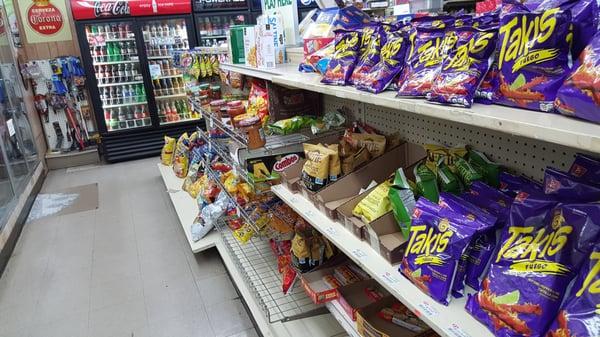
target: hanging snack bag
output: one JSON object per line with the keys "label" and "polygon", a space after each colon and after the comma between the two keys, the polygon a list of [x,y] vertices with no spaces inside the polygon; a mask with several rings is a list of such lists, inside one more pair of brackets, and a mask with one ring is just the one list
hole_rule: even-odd
{"label": "hanging snack bag", "polygon": [[492,59],[496,41],[497,31],[493,29],[481,30],[471,27],[462,27],[455,30],[458,39],[454,47],[450,49],[444,59],[441,70],[435,78],[431,92],[426,96],[429,101],[468,107],[472,105],[475,92],[487,71]]}
{"label": "hanging snack bag", "polygon": [[399,225],[403,235],[405,238],[409,237],[410,231],[411,219],[416,203],[416,199],[409,181],[406,177],[402,168],[398,168],[395,173],[393,182],[389,189],[388,196],[395,218]]}
{"label": "hanging snack bag", "polygon": [[586,46],[589,44],[597,30],[591,27],[598,27],[599,14],[598,2],[591,0],[544,0],[536,9],[536,11],[551,10],[549,9],[557,8],[570,11],[572,16],[573,32],[572,51],[573,59],[577,59]]}
{"label": "hanging snack bag", "polygon": [[597,288],[600,283],[600,244],[596,244],[585,262],[576,279],[570,292],[560,311],[551,325],[546,337],[590,337],[598,335],[598,323],[600,319],[600,313],[598,309],[598,303],[600,303],[600,293]]}
{"label": "hanging snack bag", "polygon": [[382,47],[385,43],[386,39],[386,35],[381,25],[369,25],[363,28],[361,36],[361,44],[359,57],[356,65],[349,80],[349,84],[355,85],[362,81],[363,77],[369,74],[373,70],[371,70],[380,60],[381,55],[380,54]]}
{"label": "hanging snack bag", "polygon": [[404,64],[408,42],[404,34],[400,32],[387,33],[387,38],[385,43],[381,49],[381,57],[378,63],[359,81],[355,85],[357,89],[374,93],[380,93],[386,89],[404,68]]}
{"label": "hanging snack bag", "polygon": [[436,175],[424,163],[420,163],[414,166],[413,172],[415,177],[417,189],[420,195],[424,196],[425,198],[434,203],[438,203],[439,193]]}
{"label": "hanging snack bag", "polygon": [[465,283],[478,291],[479,288],[480,278],[483,274],[495,247],[496,239],[494,228],[497,222],[497,218],[474,205],[450,193],[441,192],[440,197],[439,204],[443,209],[447,209],[457,214],[464,216],[467,224],[476,229],[477,232],[460,259],[452,290],[455,297],[462,297]]}
{"label": "hanging snack bag", "polygon": [[392,210],[389,197],[388,196],[391,184],[391,181],[386,180],[366,195],[355,207],[352,212],[353,215],[362,219],[366,223],[370,223]]}
{"label": "hanging snack bag", "polygon": [[558,91],[555,102],[555,106],[560,113],[564,115],[576,117],[597,123],[600,123],[600,86],[597,79],[600,78],[600,33],[597,33],[589,45],[584,49],[569,75]]}
{"label": "hanging snack bag", "polygon": [[407,53],[406,61],[406,65],[398,81],[398,96],[404,96],[419,97],[426,96],[431,89],[432,84],[441,68],[443,58],[442,51],[445,32],[444,28],[432,28],[418,27],[411,32],[410,38],[411,44]]}
{"label": "hanging snack bag", "polygon": [[534,337],[543,336],[552,321],[556,316],[567,288],[598,239],[600,232],[600,204],[560,204],[546,212],[546,207],[553,203],[538,199],[533,202],[528,202],[530,195],[516,198],[512,208],[509,226],[504,231],[487,276],[482,283],[481,291],[470,297],[467,303],[467,310],[499,337],[528,336]]}
{"label": "hanging snack bag", "polygon": [[568,59],[569,61],[571,13],[558,8],[554,8],[538,12],[531,12],[525,7],[514,0],[505,0],[503,9],[497,49],[499,54],[498,65],[500,70],[499,83],[499,104],[548,112],[552,110],[556,94],[569,71]]}
{"label": "hanging snack bag", "polygon": [[303,144],[306,161],[304,164],[302,171],[302,180],[307,188],[312,191],[316,191],[325,186],[328,182],[330,161],[332,155],[335,155],[334,151],[320,144],[317,145],[305,143]]}
{"label": "hanging snack bag", "polygon": [[175,139],[164,135],[164,139],[165,143],[161,151],[161,162],[162,164],[167,166],[172,164],[173,158],[173,152],[175,147],[176,141]]}
{"label": "hanging snack bag", "polygon": [[449,303],[453,279],[460,258],[475,233],[474,229],[451,217],[443,217],[428,211],[428,209],[437,207],[437,205],[427,206],[421,206],[431,202],[421,197],[417,202],[410,230],[410,237],[400,269],[401,272],[419,288],[437,301],[445,305]]}
{"label": "hanging snack bag", "polygon": [[586,181],[593,182],[600,182],[600,160],[598,160],[583,154],[577,154],[574,161],[571,166],[569,170],[569,174],[582,179]]}
{"label": "hanging snack bag", "polygon": [[357,31],[337,30],[335,34],[335,50],[327,66],[327,68],[321,82],[325,84],[338,85],[347,85],[350,77],[356,64],[359,52],[359,47],[360,33]]}

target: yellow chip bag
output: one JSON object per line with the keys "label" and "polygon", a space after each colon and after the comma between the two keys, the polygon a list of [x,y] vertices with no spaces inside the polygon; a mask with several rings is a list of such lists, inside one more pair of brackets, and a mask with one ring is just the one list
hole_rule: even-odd
{"label": "yellow chip bag", "polygon": [[162,149],[161,154],[161,162],[162,164],[167,166],[172,164],[173,158],[173,154],[176,142],[177,141],[173,138],[164,135],[164,139],[165,143]]}
{"label": "yellow chip bag", "polygon": [[391,185],[390,181],[386,180],[370,192],[356,205],[352,212],[356,216],[361,218],[366,223],[370,223],[378,218],[391,211],[392,207],[388,195]]}

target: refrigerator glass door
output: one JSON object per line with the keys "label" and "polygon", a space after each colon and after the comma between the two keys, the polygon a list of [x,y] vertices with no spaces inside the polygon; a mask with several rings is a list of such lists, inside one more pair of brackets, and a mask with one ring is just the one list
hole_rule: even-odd
{"label": "refrigerator glass door", "polygon": [[169,19],[146,21],[141,25],[145,49],[148,61],[149,72],[152,80],[153,93],[156,103],[159,120],[161,125],[186,121],[200,118],[199,114],[193,112],[189,104],[181,71],[174,66],[173,51],[189,50],[188,29],[185,19],[178,18],[176,19]]}
{"label": "refrigerator glass door", "polygon": [[229,27],[235,25],[250,24],[250,12],[234,12],[232,13],[221,13],[208,16],[200,15],[196,17],[196,28],[199,33],[200,38],[199,45],[203,47],[216,47],[226,43]]}
{"label": "refrigerator glass door", "polygon": [[85,24],[85,33],[88,41],[89,51],[92,61],[105,123],[108,132],[120,131],[135,128],[152,126],[138,53],[139,47],[136,42],[133,23],[121,21],[119,22],[110,22],[89,24]]}

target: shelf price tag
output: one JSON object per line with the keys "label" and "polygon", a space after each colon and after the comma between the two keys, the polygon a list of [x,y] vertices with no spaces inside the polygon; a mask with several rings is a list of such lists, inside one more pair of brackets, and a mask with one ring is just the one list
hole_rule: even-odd
{"label": "shelf price tag", "polygon": [[456,323],[452,323],[447,329],[445,329],[448,335],[448,336],[459,337],[471,337],[471,335],[462,330]]}
{"label": "shelf price tag", "polygon": [[357,259],[361,260],[366,259],[367,255],[362,249],[358,248],[352,250],[352,255],[356,257]]}
{"label": "shelf price tag", "polygon": [[290,198],[291,203],[297,203],[299,201],[297,197],[296,196],[292,196],[294,197]]}
{"label": "shelf price tag", "polygon": [[315,215],[314,211],[310,210],[309,210],[305,212],[305,215],[308,217],[313,217]]}
{"label": "shelf price tag", "polygon": [[336,236],[337,234],[337,230],[333,227],[327,227],[325,230],[326,233],[332,236]]}
{"label": "shelf price tag", "polygon": [[440,312],[435,308],[432,305],[429,301],[424,301],[420,303],[417,306],[419,309],[420,314],[430,318],[437,316]]}
{"label": "shelf price tag", "polygon": [[398,276],[391,274],[388,272],[384,272],[386,273],[381,274],[381,278],[387,283],[391,285],[395,285],[395,284],[399,283],[399,281]]}

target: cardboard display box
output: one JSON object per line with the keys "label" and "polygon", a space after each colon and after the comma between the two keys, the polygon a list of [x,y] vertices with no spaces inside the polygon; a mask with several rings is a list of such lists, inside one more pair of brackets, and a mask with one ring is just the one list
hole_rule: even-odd
{"label": "cardboard display box", "polygon": [[367,288],[372,288],[386,297],[391,294],[377,282],[373,279],[369,279],[338,288],[338,301],[349,317],[356,322],[358,310],[366,306],[378,301],[378,300],[368,296],[365,290]]}
{"label": "cardboard display box", "polygon": [[364,337],[431,337],[438,336],[434,331],[430,329],[419,332],[412,331],[408,329],[383,319],[378,316],[378,312],[383,308],[390,307],[398,301],[393,296],[389,296],[372,304],[366,306],[359,310],[357,314],[357,328],[360,335]]}
{"label": "cardboard display box", "polygon": [[385,180],[396,168],[406,166],[407,148],[406,142],[388,151],[382,155],[370,161],[349,174],[342,177],[336,181],[327,185],[318,191],[314,192],[309,190],[300,184],[302,194],[309,200],[322,212],[332,219],[337,219],[336,209],[342,204],[358,194],[361,189],[368,185],[372,181],[379,183]]}
{"label": "cardboard display box", "polygon": [[334,271],[334,267],[325,268],[317,269],[308,273],[300,274],[300,278],[302,286],[309,297],[315,304],[322,304],[338,298],[338,294],[337,289],[333,288],[323,280],[323,277],[329,275],[333,275]]}

